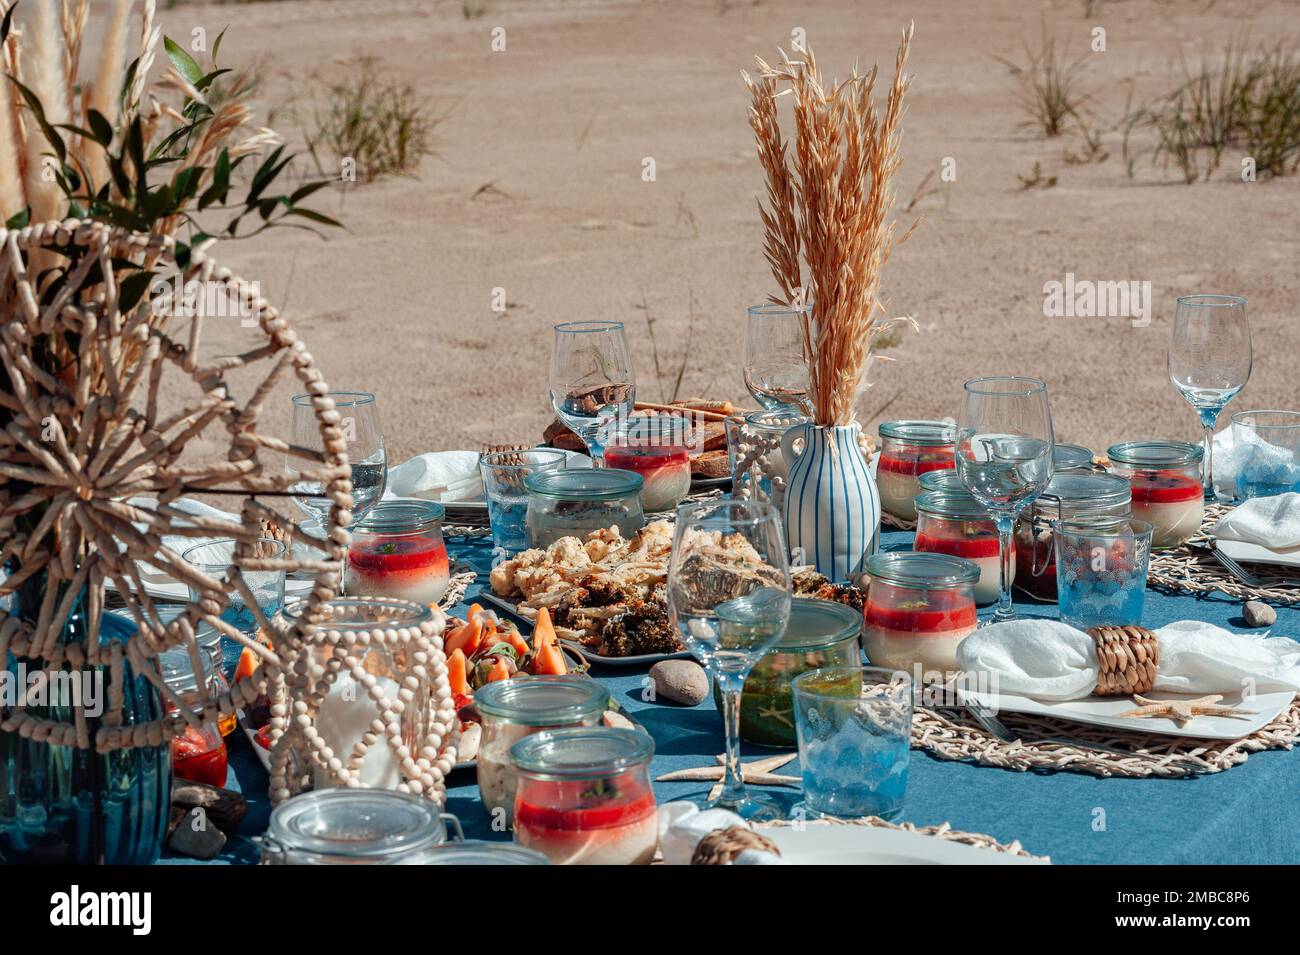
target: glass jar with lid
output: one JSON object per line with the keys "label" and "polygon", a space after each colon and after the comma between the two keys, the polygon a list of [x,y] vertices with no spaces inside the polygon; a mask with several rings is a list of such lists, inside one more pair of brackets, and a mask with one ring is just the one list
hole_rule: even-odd
{"label": "glass jar with lid", "polygon": [[509,753],[512,746],[526,737],[545,729],[594,726],[600,722],[610,700],[609,690],[590,678],[573,675],[518,677],[486,684],[476,691],[474,703],[482,725],[482,736],[477,758],[478,785],[483,804],[494,817],[501,814],[507,824],[511,821],[515,801],[516,777]]}
{"label": "glass jar with lid", "polygon": [[[805,671],[824,667],[860,665],[859,637],[862,627],[862,613],[849,606],[833,601],[809,598],[797,598],[791,601],[790,617],[784,634],[780,641],[760,658],[744,681],[740,713],[740,736],[745,741],[759,745],[791,748],[797,745],[791,684],[794,678]],[[712,694],[721,712],[721,693],[715,681]]]}
{"label": "glass jar with lid", "polygon": [[418,864],[427,852],[447,842],[449,826],[458,840],[464,838],[459,821],[453,815],[439,811],[437,805],[411,795],[388,791],[350,788],[318,790],[297,795],[273,809],[266,834],[261,838],[262,865],[399,864]]}
{"label": "glass jar with lid", "polygon": [[619,469],[633,472],[642,476],[641,503],[644,512],[672,511],[689,493],[691,484],[690,447],[695,440],[692,429],[684,418],[669,413],[632,418],[616,430],[606,445],[604,458],[607,469]]}
{"label": "glass jar with lid", "polygon": [[1177,547],[1199,532],[1204,516],[1204,494],[1202,482],[1203,447],[1191,443],[1168,441],[1136,441],[1113,445],[1108,450],[1112,471],[1129,482],[1132,496],[1132,516],[1153,525],[1152,547],[1156,549]]}
{"label": "glass jar with lid", "polygon": [[348,554],[345,579],[347,594],[404,599],[426,605],[436,605],[449,586],[449,558],[442,531],[445,510],[441,504],[423,499],[377,502],[363,520],[352,529],[352,541]]}
{"label": "glass jar with lid", "polygon": [[944,553],[889,552],[873,555],[868,562],[869,581],[862,634],[863,648],[872,666],[901,670],[910,674],[915,670],[951,672],[956,670],[956,646],[978,626],[974,587],[980,576],[979,568],[969,560]]}
{"label": "glass jar with lid", "polygon": [[954,469],[947,469],[925,472],[919,476],[920,493],[935,492],[952,495],[970,496],[969,491],[961,480],[959,472]]}
{"label": "glass jar with lid", "polygon": [[435,865],[550,865],[550,860],[540,852],[510,842],[494,842],[479,840],[466,840],[462,842],[450,842],[423,852],[412,864]]}
{"label": "glass jar with lid", "polygon": [[1088,448],[1075,444],[1056,443],[1053,447],[1053,465],[1054,471],[1072,471],[1091,472],[1097,470],[1093,462],[1093,452]]}
{"label": "glass jar with lid", "polygon": [[1130,489],[1126,480],[1111,474],[1063,471],[1055,473],[1044,491],[1018,518],[1015,533],[1016,566],[1015,585],[1019,590],[1041,601],[1055,602],[1057,597],[1054,526],[1058,521],[1084,517],[1130,517]]}
{"label": "glass jar with lid", "polygon": [[880,425],[881,448],[877,464],[876,477],[882,509],[894,517],[908,522],[916,519],[914,500],[920,489],[919,476],[932,471],[946,470],[955,468],[954,449],[956,428],[948,422],[919,420],[887,421]]}
{"label": "glass jar with lid", "polygon": [[[971,561],[979,570],[980,575],[974,589],[976,603],[980,605],[995,602],[1000,595],[1001,553],[997,528],[987,509],[968,494],[962,494],[925,491],[916,497],[917,522],[914,549],[919,552],[950,554]],[[1014,580],[1016,569],[1013,544],[1009,584]]]}
{"label": "glass jar with lid", "polygon": [[[205,723],[198,729],[187,725],[183,731],[174,736],[171,743],[173,770],[178,778],[224,788],[227,782],[228,752],[223,737],[235,728],[232,714],[216,723]],[[179,645],[158,655],[159,672],[164,682],[191,712],[202,715],[204,707],[199,687],[200,682],[187,648]],[[202,679],[213,699],[229,687],[212,653],[200,648],[199,657],[202,667]],[[168,705],[169,714],[175,716],[179,712],[174,705]]]}
{"label": "glass jar with lid", "polygon": [[556,864],[611,865],[650,864],[658,847],[658,828],[656,802],[648,769],[654,750],[653,740],[643,731],[623,728],[593,727],[540,732],[514,745],[509,754],[519,778],[514,810],[515,839],[518,844],[540,851]]}
{"label": "glass jar with lid", "polygon": [[617,527],[623,537],[630,538],[645,525],[640,494],[644,484],[642,476],[632,471],[610,468],[590,468],[536,473],[526,476],[524,484],[529,493],[526,522],[530,544],[534,547],[546,547],[558,539],[568,536],[584,537],[592,531]]}

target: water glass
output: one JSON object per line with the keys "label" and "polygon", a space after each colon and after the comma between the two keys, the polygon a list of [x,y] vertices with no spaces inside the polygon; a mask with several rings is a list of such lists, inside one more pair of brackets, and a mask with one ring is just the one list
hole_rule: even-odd
{"label": "water glass", "polygon": [[503,451],[484,453],[479,462],[494,543],[496,547],[512,554],[526,549],[530,546],[525,521],[528,503],[528,493],[523,480],[531,474],[566,469],[567,455],[559,450],[534,449],[524,451]]}
{"label": "water glass", "polygon": [[1060,620],[1080,630],[1103,626],[1139,626],[1142,619],[1153,528],[1150,523],[1132,518],[1084,517],[1059,522],[1055,528],[1056,570]]}
{"label": "water glass", "polygon": [[[241,591],[232,583],[226,583],[228,569],[240,562],[235,553],[237,541],[231,538],[206,541],[188,548],[182,554],[183,560],[198,571],[225,584],[226,603],[219,618],[245,635],[256,635],[260,625]],[[269,619],[279,612],[284,603],[286,572],[284,568],[273,570],[255,570],[238,567],[237,572],[252,594],[263,615]],[[271,538],[257,538],[254,547],[256,559],[283,559],[286,551],[284,543]],[[222,637],[223,663],[228,670],[232,662],[229,658],[233,653],[235,663],[242,649],[238,644]],[[196,604],[204,600],[204,592],[190,584],[189,600]]]}
{"label": "water glass", "polygon": [[803,810],[809,814],[853,818],[870,815],[894,819],[902,812],[907,781],[914,691],[912,677],[901,671],[872,667],[845,666],[813,670],[796,677],[792,684],[804,793]]}
{"label": "water glass", "polygon": [[634,371],[622,323],[605,321],[565,322],[554,326],[554,343],[550,366],[549,392],[552,409],[560,420],[584,441],[595,467],[604,467],[604,447],[615,427],[626,421],[634,406],[636,392]]}
{"label": "water glass", "polygon": [[808,413],[809,376],[806,326],[811,317],[812,305],[792,306],[770,304],[749,308],[743,375],[745,383],[751,394],[765,410],[793,414]]}
{"label": "water glass", "polygon": [[1234,455],[1237,464],[1236,493],[1239,498],[1246,499],[1300,491],[1300,412],[1273,410],[1241,411],[1231,416]]}

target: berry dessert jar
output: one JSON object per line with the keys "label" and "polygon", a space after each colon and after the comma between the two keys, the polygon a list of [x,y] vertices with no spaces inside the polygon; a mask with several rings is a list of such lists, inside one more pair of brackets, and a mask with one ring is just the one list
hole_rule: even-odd
{"label": "berry dessert jar", "polygon": [[612,436],[605,449],[606,468],[627,470],[641,475],[644,483],[641,492],[641,504],[644,512],[672,511],[689,492],[691,483],[689,451],[693,439],[690,427],[683,418],[667,414],[632,419]]}
{"label": "berry dessert jar", "polygon": [[512,746],[510,756],[519,780],[514,806],[514,838],[518,844],[541,852],[555,864],[609,865],[649,865],[658,845],[657,809],[648,769],[654,749],[652,737],[640,730],[604,727],[543,731]]}
{"label": "berry dessert jar", "polygon": [[[1000,592],[1000,546],[996,526],[987,509],[969,495],[922,492],[916,499],[917,523],[914,550],[919,552],[948,554],[969,560],[979,568],[980,576],[974,588],[976,604],[987,604],[997,600]],[[1013,544],[1009,583],[1013,583],[1016,569]]]}
{"label": "berry dessert jar", "polygon": [[345,578],[347,594],[402,599],[428,606],[436,605],[449,586],[449,558],[442,531],[444,508],[438,503],[420,500],[380,501],[352,531],[353,539],[348,555]]}
{"label": "berry dessert jar", "polygon": [[876,478],[882,509],[893,517],[908,521],[915,520],[914,498],[920,490],[919,477],[924,473],[954,468],[954,430],[951,425],[937,421],[912,420],[884,422],[878,428],[882,443],[877,465]]}
{"label": "berry dessert jar", "polygon": [[624,538],[630,538],[645,525],[641,496],[644,480],[641,475],[633,471],[611,468],[585,468],[530,474],[523,480],[530,497],[525,520],[531,547],[543,548],[564,537],[571,536],[582,538],[593,531],[617,527]]}
{"label": "berry dessert jar", "polygon": [[482,802],[490,813],[502,815],[508,825],[514,808],[517,780],[510,756],[511,747],[526,737],[546,729],[595,726],[600,722],[610,698],[608,690],[593,680],[585,677],[564,675],[517,678],[489,683],[475,691],[475,704],[482,726],[482,738],[477,758],[478,783]]}
{"label": "berry dessert jar", "polygon": [[1054,527],[1059,521],[1085,517],[1129,517],[1130,491],[1125,479],[1110,474],[1063,471],[1056,473],[1040,496],[1021,513],[1016,525],[1014,540],[1016,562],[1015,587],[1033,598],[1046,602],[1057,602]]}
{"label": "berry dessert jar", "polygon": [[914,669],[949,672],[957,670],[956,649],[961,640],[978,627],[974,588],[980,574],[979,568],[967,559],[945,554],[906,552],[887,552],[871,556],[867,569],[870,579],[865,607],[862,637],[863,647],[871,665],[912,673]]}
{"label": "berry dessert jar", "polygon": [[1130,482],[1132,492],[1132,516],[1152,524],[1152,547],[1156,549],[1176,547],[1199,532],[1204,514],[1204,495],[1202,483],[1203,450],[1200,446],[1183,442],[1143,441],[1122,443],[1110,447],[1108,451],[1112,471]]}

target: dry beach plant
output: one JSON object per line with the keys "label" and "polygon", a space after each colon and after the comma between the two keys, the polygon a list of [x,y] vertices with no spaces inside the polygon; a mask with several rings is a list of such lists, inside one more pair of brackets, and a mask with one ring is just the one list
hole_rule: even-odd
{"label": "dry beach plant", "polygon": [[[865,374],[879,337],[907,319],[891,319],[878,297],[883,269],[894,245],[905,240],[912,230],[895,239],[895,221],[889,217],[895,201],[894,178],[900,166],[901,122],[909,79],[904,72],[912,35],[911,26],[903,33],[882,114],[873,99],[877,67],[864,74],[855,69],[845,81],[824,82],[811,49],[798,51],[802,59],[792,60],[782,51],[782,64],[773,66],[758,58],[756,76],[743,75],[751,96],[750,120],[766,180],[767,199],[758,203],[765,230],[764,252],[780,291],[770,298],[776,304],[810,304],[811,314],[805,321],[805,340],[810,370],[810,391],[814,421],[822,426],[851,424],[855,419],[855,402],[866,384]],[[783,134],[778,110],[782,96],[791,99],[795,132],[789,139]]]}

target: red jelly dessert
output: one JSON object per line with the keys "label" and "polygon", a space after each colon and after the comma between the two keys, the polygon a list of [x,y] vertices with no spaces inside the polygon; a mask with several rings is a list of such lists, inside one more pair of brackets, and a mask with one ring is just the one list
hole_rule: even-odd
{"label": "red jelly dessert", "polygon": [[541,851],[556,864],[648,864],[654,855],[658,840],[656,804],[653,793],[638,782],[622,778],[616,782],[597,781],[549,782],[522,780],[514,815],[515,838],[520,844]]}
{"label": "red jelly dessert", "polygon": [[660,511],[673,509],[688,494],[691,480],[689,456],[686,446],[626,446],[609,446],[605,452],[605,463],[610,468],[628,470],[640,474],[644,480],[641,494],[642,508],[646,511]]}
{"label": "red jelly dessert", "polygon": [[935,421],[895,421],[882,423],[879,430],[882,445],[877,464],[876,476],[882,509],[891,516],[910,521],[916,518],[914,499],[920,491],[920,474],[955,468],[953,433],[949,423]]}
{"label": "red jelly dessert", "polygon": [[977,611],[971,590],[912,591],[911,599],[887,602],[869,599],[864,610],[863,646],[872,664],[911,672],[914,666],[952,670],[956,668],[956,645],[977,627]]}
{"label": "red jelly dessert", "polygon": [[375,535],[359,539],[349,551],[346,586],[349,593],[362,595],[400,598],[427,605],[437,603],[449,584],[449,561],[446,547],[439,534],[437,539],[414,535]]}
{"label": "red jelly dessert", "polygon": [[219,734],[209,734],[187,727],[184,734],[173,738],[172,745],[174,774],[179,778],[220,787],[225,787],[228,767],[227,749]]}

